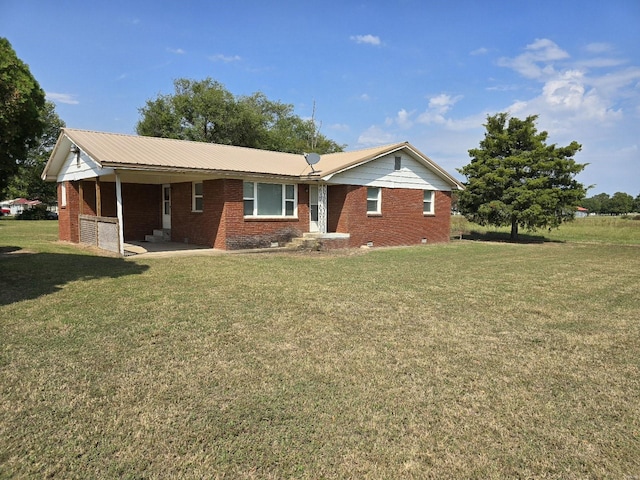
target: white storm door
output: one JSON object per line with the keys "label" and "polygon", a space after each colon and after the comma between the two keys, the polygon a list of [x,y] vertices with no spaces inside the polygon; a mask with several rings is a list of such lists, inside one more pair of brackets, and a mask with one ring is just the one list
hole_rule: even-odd
{"label": "white storm door", "polygon": [[319,232],[318,215],[318,189],[317,185],[309,185],[309,203],[310,219],[309,232]]}
{"label": "white storm door", "polygon": [[171,229],[171,189],[170,185],[166,184],[162,186],[162,229]]}

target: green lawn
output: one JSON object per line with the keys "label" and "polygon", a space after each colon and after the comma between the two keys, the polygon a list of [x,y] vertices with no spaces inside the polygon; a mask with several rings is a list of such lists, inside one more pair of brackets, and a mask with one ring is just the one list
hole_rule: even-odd
{"label": "green lawn", "polygon": [[[531,232],[525,230],[520,233],[521,241],[526,242],[567,242],[590,243],[608,243],[640,245],[640,214],[625,217],[607,216],[591,216],[583,218],[578,218],[573,221],[565,223],[559,227],[548,230],[543,229]],[[461,216],[452,216],[452,235],[458,237],[461,231],[464,238],[475,239],[509,240],[510,227],[485,227],[471,223]]]}
{"label": "green lawn", "polygon": [[336,253],[250,254],[122,260],[55,242],[57,222],[19,222],[0,218],[0,478],[503,478],[638,478],[640,474],[640,249],[637,235],[625,243],[593,230],[592,241],[557,239],[543,243],[455,241],[450,244]]}

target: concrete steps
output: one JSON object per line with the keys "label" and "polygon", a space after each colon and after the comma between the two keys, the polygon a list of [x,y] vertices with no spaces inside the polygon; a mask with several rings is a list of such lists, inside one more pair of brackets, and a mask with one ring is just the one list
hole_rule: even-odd
{"label": "concrete steps", "polygon": [[145,241],[150,243],[169,242],[171,239],[171,229],[154,229],[152,235],[145,235]]}
{"label": "concrete steps", "polygon": [[[343,243],[349,239],[349,234],[328,233],[307,232],[301,237],[294,237],[286,246],[287,249],[292,250],[319,251],[333,248],[334,242]],[[339,245],[343,247],[347,245]]]}

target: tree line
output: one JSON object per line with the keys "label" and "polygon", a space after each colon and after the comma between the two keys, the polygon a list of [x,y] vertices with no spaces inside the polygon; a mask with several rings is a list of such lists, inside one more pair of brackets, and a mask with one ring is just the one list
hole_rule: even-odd
{"label": "tree line", "polygon": [[633,212],[640,212],[640,193],[635,198],[631,195],[623,192],[617,192],[610,196],[606,193],[602,193],[586,198],[581,202],[581,206],[589,211],[589,214],[612,215],[621,215]]}

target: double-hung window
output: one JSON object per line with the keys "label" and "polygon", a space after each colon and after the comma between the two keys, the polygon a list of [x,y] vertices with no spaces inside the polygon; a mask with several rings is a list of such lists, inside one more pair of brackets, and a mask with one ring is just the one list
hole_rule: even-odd
{"label": "double-hung window", "polygon": [[203,182],[193,182],[192,187],[192,211],[197,212],[203,212]]}
{"label": "double-hung window", "polygon": [[254,182],[244,182],[243,187],[244,216],[249,217],[297,217],[297,190],[296,185],[290,184],[277,184]]}
{"label": "double-hung window", "polygon": [[434,191],[432,190],[424,190],[423,205],[423,213],[426,214],[434,214]]}
{"label": "double-hung window", "polygon": [[381,214],[381,188],[377,187],[367,187],[367,214]]}

